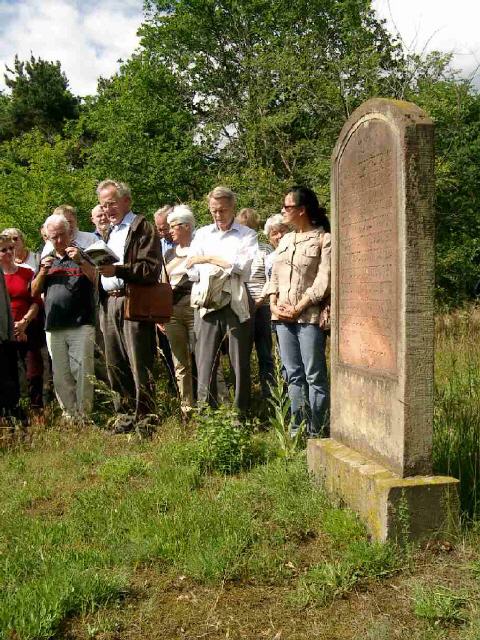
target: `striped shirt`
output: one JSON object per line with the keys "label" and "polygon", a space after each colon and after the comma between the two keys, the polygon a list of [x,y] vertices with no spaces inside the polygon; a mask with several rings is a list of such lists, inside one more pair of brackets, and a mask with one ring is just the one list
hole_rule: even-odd
{"label": "striped shirt", "polygon": [[[263,298],[263,290],[269,276],[268,271],[268,264],[266,264],[266,258],[273,250],[270,245],[263,243],[259,243],[259,248],[252,261],[250,278],[246,285],[248,291],[255,302]],[[269,300],[267,296],[264,301],[264,304],[269,304]]]}

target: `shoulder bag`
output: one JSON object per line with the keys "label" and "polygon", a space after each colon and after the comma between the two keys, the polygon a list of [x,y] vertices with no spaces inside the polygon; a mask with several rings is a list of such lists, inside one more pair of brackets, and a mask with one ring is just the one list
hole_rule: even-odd
{"label": "shoulder bag", "polygon": [[173,311],[173,294],[164,262],[162,257],[162,265],[165,275],[166,281],[152,284],[126,283],[124,316],[126,320],[135,321],[141,321],[162,324],[169,322]]}

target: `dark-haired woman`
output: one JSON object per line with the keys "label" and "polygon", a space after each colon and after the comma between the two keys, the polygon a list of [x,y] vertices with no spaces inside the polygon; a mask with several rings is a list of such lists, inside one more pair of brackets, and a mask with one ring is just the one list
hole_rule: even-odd
{"label": "dark-haired woman", "polygon": [[284,222],[295,230],[282,238],[277,249],[269,289],[272,318],[275,322],[282,362],[285,367],[292,414],[293,436],[304,420],[308,437],[316,437],[329,433],[329,389],[325,353],[325,334],[319,325],[322,300],[330,293],[330,258],[331,248],[330,225],[324,208],[320,206],[315,193],[306,187],[294,187],[285,194],[282,211]]}

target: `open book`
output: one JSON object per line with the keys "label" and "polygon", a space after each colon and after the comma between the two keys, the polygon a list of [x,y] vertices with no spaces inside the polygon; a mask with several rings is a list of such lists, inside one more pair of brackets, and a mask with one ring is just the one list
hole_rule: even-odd
{"label": "open book", "polygon": [[119,262],[119,258],[107,245],[103,240],[99,240],[85,249],[82,252],[86,259],[96,266],[110,265]]}

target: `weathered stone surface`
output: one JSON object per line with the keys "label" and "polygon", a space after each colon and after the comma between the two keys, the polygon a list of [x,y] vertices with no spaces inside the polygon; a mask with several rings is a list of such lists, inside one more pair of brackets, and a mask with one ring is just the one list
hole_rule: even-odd
{"label": "weathered stone surface", "polygon": [[433,203],[434,185],[433,124],[419,108],[412,104],[376,98],[367,102],[355,111],[342,130],[333,155],[332,172],[332,220],[333,224],[332,281],[332,386],[331,434],[333,438],[372,458],[402,476],[430,473],[433,408],[433,339],[434,239]]}
{"label": "weathered stone surface", "polygon": [[307,453],[309,468],[323,483],[329,493],[340,498],[363,518],[373,537],[379,540],[395,537],[408,525],[410,536],[416,539],[444,532],[447,521],[458,519],[457,480],[431,476],[431,451],[433,416],[434,310],[434,227],[433,204],[434,174],[433,123],[415,104],[374,98],[355,111],[342,129],[332,157],[332,326],[331,366],[331,439],[309,441]]}
{"label": "weathered stone surface", "polygon": [[309,468],[315,478],[321,482],[329,494],[345,503],[359,515],[366,525],[368,531],[375,540],[382,541],[406,538],[417,540],[442,536],[454,531],[458,523],[458,480],[442,476],[419,476],[402,478],[350,448],[332,439],[309,440],[307,455]]}

